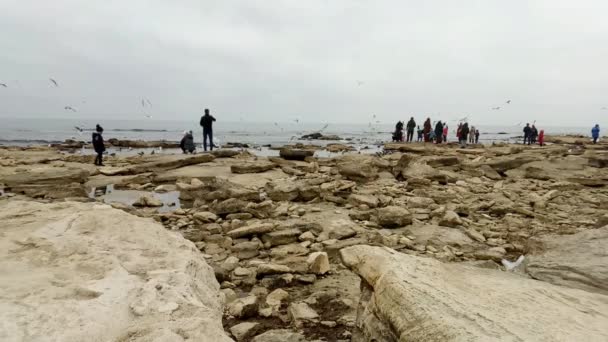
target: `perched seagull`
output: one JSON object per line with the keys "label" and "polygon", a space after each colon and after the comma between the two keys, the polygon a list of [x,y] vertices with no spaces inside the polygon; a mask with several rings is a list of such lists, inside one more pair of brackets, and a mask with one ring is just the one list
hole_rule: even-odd
{"label": "perched seagull", "polygon": [[4,83],[0,83],[0,86],[2,86],[6,88],[9,87]]}
{"label": "perched seagull", "polygon": [[54,87],[59,87],[58,82],[51,78],[49,80],[56,86]]}
{"label": "perched seagull", "polygon": [[515,262],[511,262],[505,259],[502,259],[501,262],[508,272],[514,269],[520,265],[524,260],[525,259],[524,255],[521,255]]}
{"label": "perched seagull", "polygon": [[77,110],[70,106],[66,106],[65,105],[64,110],[69,110],[73,112],[77,112]]}
{"label": "perched seagull", "polygon": [[507,100],[506,103],[506,104],[510,104],[511,102],[511,100]]}

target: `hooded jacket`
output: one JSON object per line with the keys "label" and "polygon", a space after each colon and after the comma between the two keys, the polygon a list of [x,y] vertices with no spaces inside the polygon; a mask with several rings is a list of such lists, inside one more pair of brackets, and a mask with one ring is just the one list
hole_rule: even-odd
{"label": "hooded jacket", "polygon": [[600,130],[599,125],[597,125],[593,127],[591,131],[592,133],[592,137],[596,139],[599,138]]}

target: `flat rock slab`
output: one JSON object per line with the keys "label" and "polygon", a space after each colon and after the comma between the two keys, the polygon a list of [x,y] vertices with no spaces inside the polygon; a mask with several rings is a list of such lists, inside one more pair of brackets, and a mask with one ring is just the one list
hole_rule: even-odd
{"label": "flat rock slab", "polygon": [[100,169],[100,173],[107,176],[124,175],[129,175],[167,170],[178,168],[186,166],[210,162],[216,158],[210,154],[200,154],[198,155],[190,156],[170,155],[164,156],[157,160],[149,161],[120,168],[104,168]]}
{"label": "flat rock slab", "polygon": [[140,218],[105,205],[64,202],[52,204],[12,201],[0,205],[0,319],[3,323],[0,333],[0,339],[6,341],[169,341],[230,341],[222,327],[222,305],[213,269],[209,267],[195,245],[150,219]]}
{"label": "flat rock slab", "polygon": [[265,172],[271,170],[276,167],[276,164],[266,161],[262,161],[258,162],[247,162],[236,164],[231,166],[231,172],[236,174],[259,173]]}
{"label": "flat rock slab", "polygon": [[341,254],[342,262],[362,278],[362,294],[353,341],[462,341],[608,341],[608,296],[559,286],[530,279],[511,273],[455,264],[445,264],[433,259],[402,254],[385,247],[376,247],[360,245],[342,249]]}

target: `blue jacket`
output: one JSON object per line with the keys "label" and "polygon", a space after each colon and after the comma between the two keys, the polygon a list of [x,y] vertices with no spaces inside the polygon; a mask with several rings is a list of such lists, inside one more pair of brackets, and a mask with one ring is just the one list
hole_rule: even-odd
{"label": "blue jacket", "polygon": [[593,139],[594,138],[599,138],[600,130],[599,126],[594,126],[596,127],[593,127],[591,131]]}

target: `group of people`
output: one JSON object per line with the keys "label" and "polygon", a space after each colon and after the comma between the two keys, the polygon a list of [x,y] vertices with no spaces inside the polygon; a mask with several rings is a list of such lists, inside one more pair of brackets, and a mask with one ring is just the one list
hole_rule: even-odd
{"label": "group of people", "polygon": [[529,123],[527,123],[523,130],[524,135],[524,139],[523,143],[529,145],[538,143],[540,146],[544,146],[544,130],[540,130],[540,133],[538,130],[535,126],[534,123],[531,127]]}
{"label": "group of people", "polygon": [[[209,109],[205,109],[204,114],[200,120],[200,125],[203,130],[203,145],[204,151],[207,151],[208,145],[211,151],[215,147],[213,141],[213,123],[217,120],[212,116],[210,114]],[[93,147],[97,155],[95,159],[94,164],[99,166],[103,166],[103,154],[106,150],[102,134],[104,129],[97,123],[95,132],[92,135],[92,139]],[[196,150],[193,133],[190,129],[190,131],[185,131],[180,142],[180,147],[184,154],[191,153],[195,153]]]}
{"label": "group of people", "polygon": [[[427,118],[423,125],[422,130],[416,123],[413,117],[407,122],[406,126],[401,120],[397,122],[392,138],[394,142],[404,142],[404,125],[406,131],[405,142],[409,143],[413,141],[414,132],[417,131],[417,142],[431,142],[439,144],[443,143],[447,143],[448,139],[449,128],[447,124],[440,121],[436,122],[434,128],[430,118]],[[480,132],[474,127],[469,128],[468,123],[459,123],[456,133],[457,139],[461,145],[466,145],[467,142],[477,144],[479,140],[479,136]]]}

